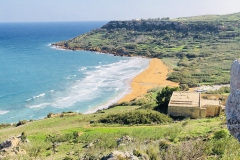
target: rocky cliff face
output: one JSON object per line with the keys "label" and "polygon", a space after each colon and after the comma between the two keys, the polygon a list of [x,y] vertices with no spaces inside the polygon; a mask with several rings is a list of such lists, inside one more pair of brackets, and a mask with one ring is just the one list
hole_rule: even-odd
{"label": "rocky cliff face", "polygon": [[231,92],[228,98],[228,100],[226,106],[226,110],[227,122],[228,128],[231,134],[240,141],[240,60],[235,60],[232,65],[231,70],[231,81],[230,85],[231,89]]}
{"label": "rocky cliff face", "polygon": [[157,30],[168,30],[166,31],[173,30],[179,32],[194,32],[199,31],[204,32],[217,32],[220,30],[224,30],[226,29],[222,23],[216,22],[201,21],[193,22],[170,21],[156,21],[142,20],[140,21],[111,21],[102,27],[103,29],[107,29],[109,30],[119,28],[124,28],[127,30],[131,30],[143,32]]}

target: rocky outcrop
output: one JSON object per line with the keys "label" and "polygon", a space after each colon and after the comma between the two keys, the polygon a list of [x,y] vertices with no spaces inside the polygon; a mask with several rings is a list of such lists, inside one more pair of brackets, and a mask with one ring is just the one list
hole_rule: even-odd
{"label": "rocky outcrop", "polygon": [[129,136],[123,136],[116,141],[118,146],[125,145],[126,145],[131,143],[135,140]]}
{"label": "rocky outcrop", "polygon": [[227,124],[229,130],[232,135],[240,141],[240,60],[235,60],[232,65],[231,68],[231,80],[230,84],[231,90],[226,106],[226,110]]}
{"label": "rocky outcrop", "polygon": [[15,137],[13,137],[11,138],[7,140],[6,140],[0,144],[0,149],[4,149],[5,147],[5,149],[12,148],[16,147],[19,143],[20,141],[20,139]]}
{"label": "rocky outcrop", "polygon": [[84,146],[83,148],[89,148],[93,146],[97,143],[99,143],[100,140],[98,139]]}
{"label": "rocky outcrop", "polygon": [[135,160],[139,160],[139,158],[132,154],[134,153],[130,152],[124,152],[118,151],[114,151],[108,155],[101,158],[101,160],[115,160],[124,159]]}
{"label": "rocky outcrop", "polygon": [[0,144],[0,159],[4,158],[5,157],[17,155],[22,154],[26,154],[26,151],[20,148],[19,143],[20,145],[21,138],[19,137],[13,137],[11,138],[7,140],[6,140]]}
{"label": "rocky outcrop", "polygon": [[114,151],[109,154],[110,155],[104,156],[100,159],[102,160],[117,160],[121,159],[132,160],[149,160],[149,159],[148,155],[147,155],[143,153],[140,153],[136,148],[132,151],[124,151],[126,152],[118,151]]}

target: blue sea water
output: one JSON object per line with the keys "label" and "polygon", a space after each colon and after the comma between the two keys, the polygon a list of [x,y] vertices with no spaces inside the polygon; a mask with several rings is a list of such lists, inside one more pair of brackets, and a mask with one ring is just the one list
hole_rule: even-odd
{"label": "blue sea water", "polygon": [[107,54],[99,54],[95,52],[81,51],[58,50],[50,47],[51,43],[69,39],[104,25],[106,22],[56,22],[52,23],[0,23],[0,123],[9,123],[16,122],[20,120],[40,119],[45,117],[49,112],[58,113],[65,111],[74,111],[84,113],[89,113],[95,111],[99,108],[104,108],[118,100],[130,91],[130,80],[148,66],[149,60],[141,58],[118,57]]}

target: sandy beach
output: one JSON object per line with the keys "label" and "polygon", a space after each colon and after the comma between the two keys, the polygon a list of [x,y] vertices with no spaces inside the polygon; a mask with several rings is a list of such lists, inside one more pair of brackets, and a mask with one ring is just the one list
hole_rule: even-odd
{"label": "sandy beach", "polygon": [[128,101],[133,100],[133,99],[143,95],[150,89],[156,87],[174,86],[178,86],[178,83],[176,83],[166,80],[167,79],[167,75],[169,72],[168,67],[159,59],[153,58],[155,59],[151,59],[150,63],[148,68],[135,77],[131,82],[131,85],[132,91],[124,97],[118,101],[120,103],[126,101]]}

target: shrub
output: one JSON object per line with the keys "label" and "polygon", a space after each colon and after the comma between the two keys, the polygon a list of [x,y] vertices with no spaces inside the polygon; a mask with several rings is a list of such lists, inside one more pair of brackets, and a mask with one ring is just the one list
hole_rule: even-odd
{"label": "shrub", "polygon": [[27,141],[27,137],[25,133],[26,132],[22,132],[20,137],[21,141],[22,142],[26,142]]}
{"label": "shrub", "polygon": [[162,89],[160,87],[157,87],[150,89],[146,92],[149,93],[154,92],[158,92]]}
{"label": "shrub", "polygon": [[50,112],[47,116],[47,118],[51,118],[53,114],[53,113]]}
{"label": "shrub", "polygon": [[216,139],[220,139],[225,138],[229,135],[228,131],[223,129],[224,130],[220,130],[216,132],[215,131],[213,138]]}
{"label": "shrub", "polygon": [[220,155],[224,154],[226,145],[225,139],[219,139],[221,140],[217,140],[213,142],[212,154],[215,155]]}
{"label": "shrub", "polygon": [[74,159],[68,156],[67,156],[62,159],[64,160],[72,160]]}
{"label": "shrub", "polygon": [[149,157],[149,159],[153,160],[157,160],[159,156],[158,157],[157,151],[152,148],[151,148],[146,151],[146,152]]}
{"label": "shrub", "polygon": [[156,98],[158,106],[154,109],[157,110],[163,113],[167,113],[168,108],[168,104],[172,95],[173,92],[175,91],[179,91],[179,87],[174,87],[172,88],[168,86],[167,86],[164,88],[158,93]]}
{"label": "shrub", "polygon": [[1,123],[0,126],[0,128],[6,128],[11,126],[11,124],[6,124],[8,123],[4,124],[6,123]]}
{"label": "shrub", "polygon": [[163,140],[159,142],[159,150],[167,150],[170,145],[170,143],[168,141],[164,140]]}
{"label": "shrub", "polygon": [[170,127],[166,133],[165,136],[172,142],[174,142],[179,135],[182,130],[182,127],[175,125],[177,126]]}
{"label": "shrub", "polygon": [[104,123],[110,123],[127,124],[147,124],[156,123],[158,124],[163,123],[167,123],[172,122],[172,119],[166,115],[160,113],[155,111],[147,110],[137,110],[133,111],[126,113],[112,114],[100,119],[99,122]]}
{"label": "shrub", "polygon": [[16,127],[17,127],[21,125],[23,125],[27,123],[27,120],[23,120],[19,121],[16,125]]}

